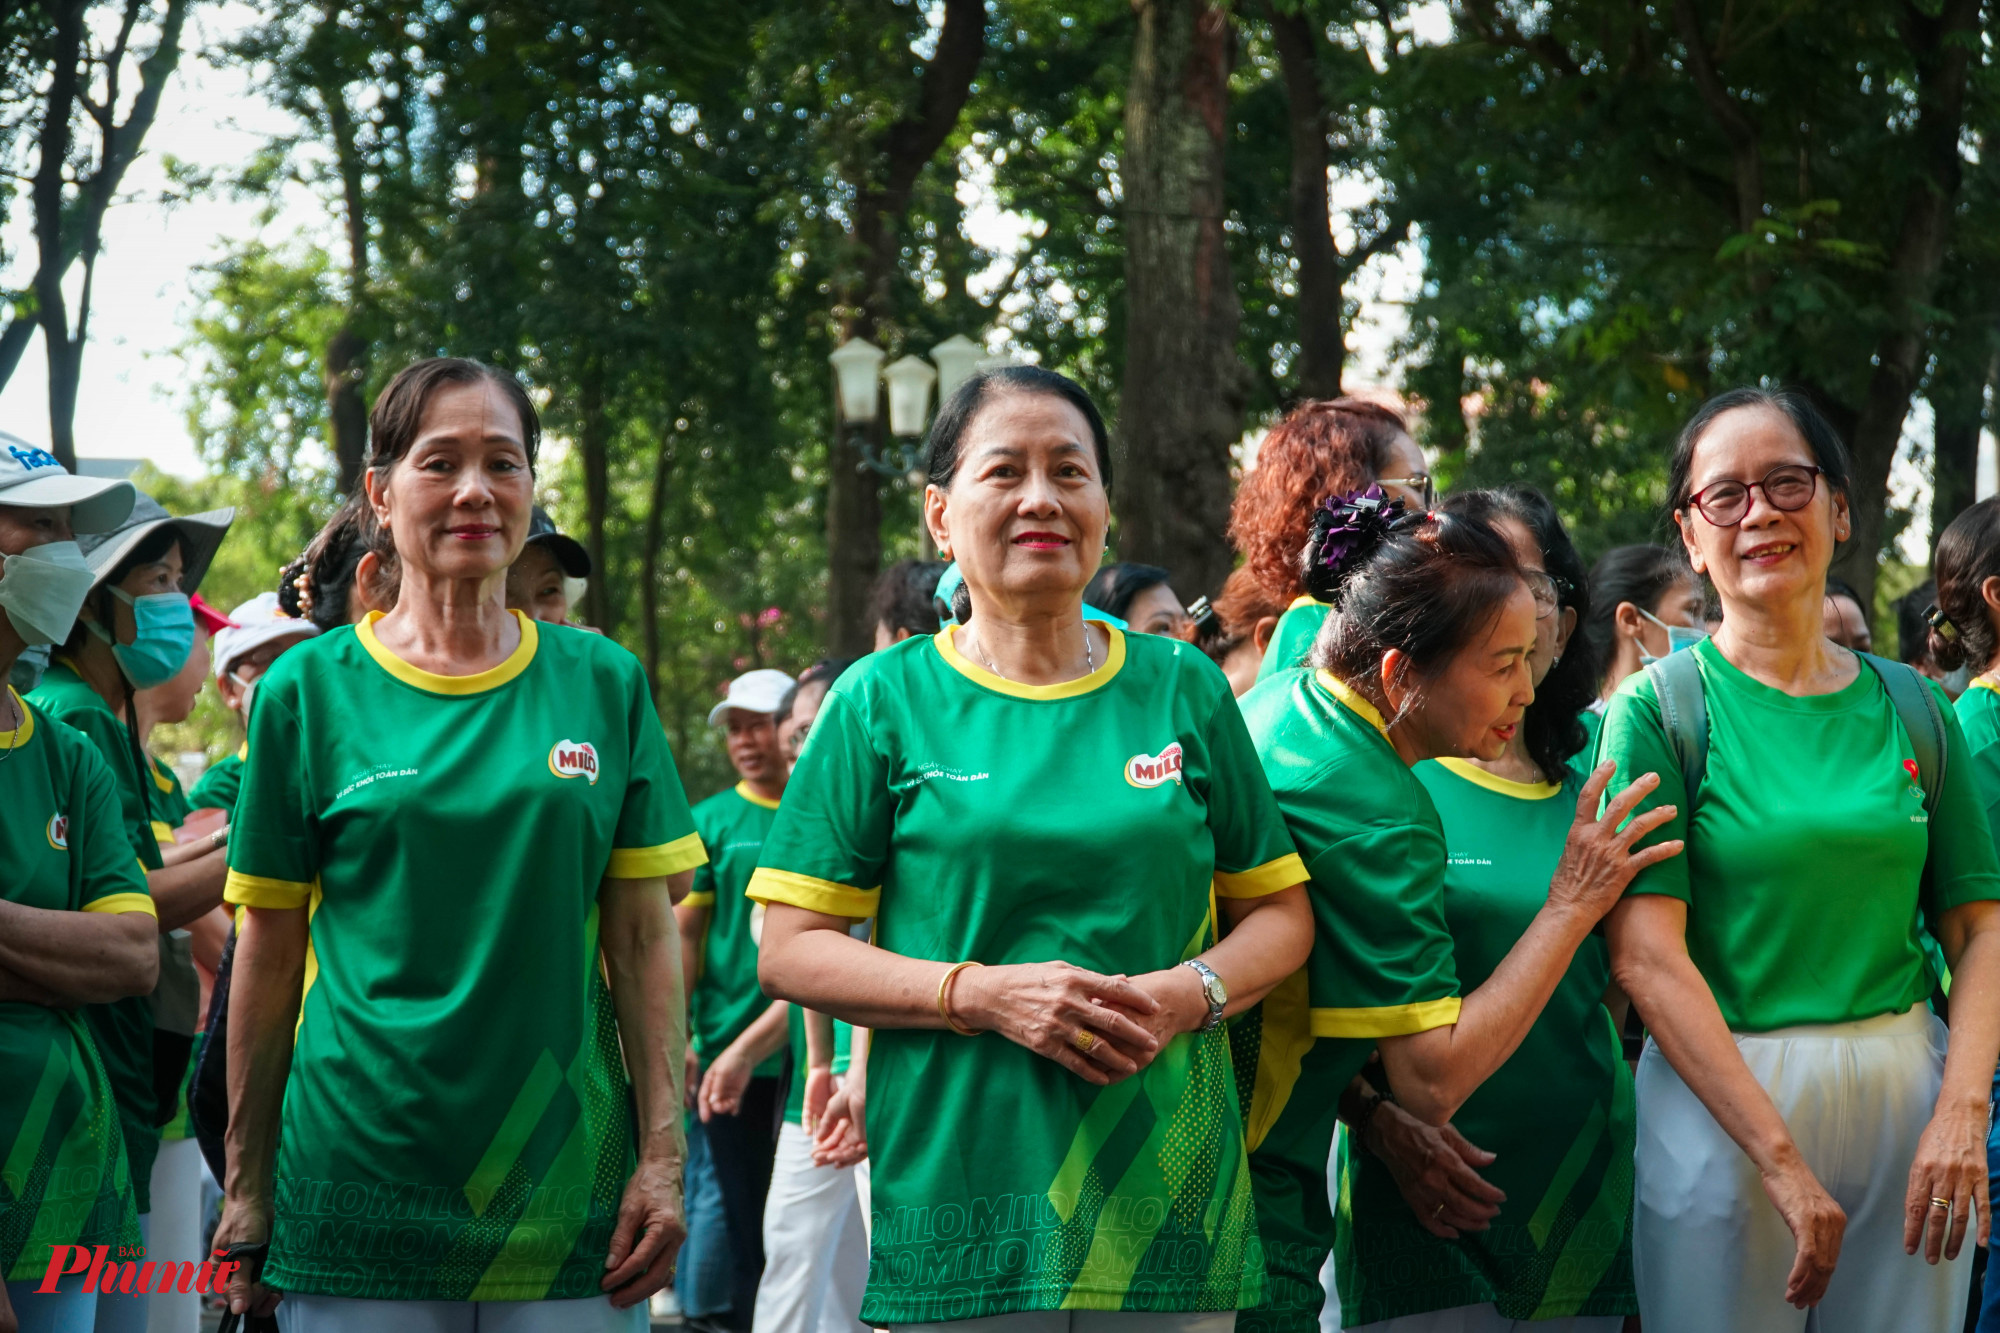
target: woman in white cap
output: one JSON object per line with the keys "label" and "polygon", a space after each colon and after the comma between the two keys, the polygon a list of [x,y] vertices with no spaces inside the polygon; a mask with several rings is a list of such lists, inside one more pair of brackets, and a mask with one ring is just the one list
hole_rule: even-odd
{"label": "woman in white cap", "polygon": [[258,682],[281,653],[320,632],[313,622],[284,614],[276,592],[264,592],[235,608],[230,615],[231,624],[216,634],[212,647],[218,690],[225,705],[237,714],[247,738],[238,751],[212,765],[189,792],[189,801],[196,810],[214,808],[233,812],[247,750],[249,708]]}
{"label": "woman in white cap", "polygon": [[[72,1246],[137,1247],[140,1243],[131,1176],[111,1086],[81,1006],[148,993],[159,968],[154,908],[133,855],[113,775],[91,744],[0,684],[0,803],[10,814],[0,822],[0,1163],[0,1253],[0,1326],[36,1333],[92,1327],[97,1297],[82,1290],[83,1272],[60,1274],[54,1291],[38,1291],[54,1258],[66,1269]],[[50,455],[0,433],[0,680],[27,648],[64,640],[93,582],[72,530],[101,531],[125,520],[134,495],[128,483],[70,476]]]}
{"label": "woman in white cap", "polygon": [[[144,867],[162,935],[179,930],[219,904],[226,865],[219,837],[206,847],[176,848],[169,864],[153,824],[166,807],[134,728],[137,691],[164,684],[183,667],[197,634],[190,601],[234,517],[233,508],[177,518],[139,491],[129,516],[111,531],[84,535],[79,542],[95,581],[73,628],[31,698],[51,716],[83,732],[104,758],[117,782],[132,850]],[[178,948],[162,945],[161,984],[154,997],[132,997],[86,1011],[117,1097],[142,1225],[151,1209],[150,1178],[177,1078],[166,1079],[170,1096],[162,1098],[155,1069],[184,1070],[197,1020],[198,988],[184,942]],[[99,1300],[97,1329],[103,1333],[143,1327],[147,1301],[136,1295]]]}

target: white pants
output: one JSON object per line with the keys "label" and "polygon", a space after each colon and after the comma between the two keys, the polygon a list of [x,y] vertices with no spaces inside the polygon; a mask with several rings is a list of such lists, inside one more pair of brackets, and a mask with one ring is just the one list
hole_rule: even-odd
{"label": "white pants", "polygon": [[893,1325],[898,1333],[1233,1333],[1237,1312],[1165,1313],[1077,1310],[1022,1312],[952,1321]]}
{"label": "white pants", "polygon": [[781,1126],[763,1220],[763,1239],[766,1261],[757,1293],[753,1325],[754,1333],[868,1333],[858,1315],[868,1276],[868,1245],[852,1168],[820,1167],[812,1162],[812,1140],[799,1125],[788,1121]]}
{"label": "white pants", "polygon": [[1904,1254],[1903,1209],[1910,1165],[1939,1093],[1946,1036],[1944,1025],[1922,1005],[1903,1013],[1850,1024],[1793,1028],[1735,1038],[1749,1071],[1775,1102],[1807,1164],[1848,1216],[1838,1264],[1825,1299],[1810,1312],[1787,1305],[1783,1294],[1796,1249],[1789,1231],[1761,1188],[1758,1173],[1649,1040],[1637,1072],[1635,1273],[1645,1333],[1954,1333],[1962,1326],[1969,1285],[1968,1269]]}
{"label": "white pants", "polygon": [[290,1294],[279,1304],[277,1315],[281,1333],[646,1333],[650,1325],[645,1301],[622,1311],[612,1308],[608,1297],[527,1301],[455,1302],[443,1301],[399,1301]]}
{"label": "white pants", "polygon": [[[151,1175],[151,1209],[146,1258],[166,1262],[186,1261],[198,1264],[206,1257],[202,1252],[202,1160],[198,1142],[191,1139],[163,1140]],[[148,1299],[146,1333],[199,1333],[201,1294],[196,1292],[156,1291]]]}
{"label": "white pants", "polygon": [[1491,1302],[1403,1316],[1356,1327],[1347,1333],[1620,1333],[1624,1325],[1625,1316],[1578,1316],[1532,1321],[1506,1319]]}

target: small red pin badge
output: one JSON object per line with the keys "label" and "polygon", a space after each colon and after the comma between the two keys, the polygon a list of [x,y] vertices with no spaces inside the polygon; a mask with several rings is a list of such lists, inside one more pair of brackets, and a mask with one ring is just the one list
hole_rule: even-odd
{"label": "small red pin badge", "polygon": [[1914,782],[1919,780],[1919,769],[1915,759],[1907,759],[1903,761],[1903,767],[1909,775],[1910,779]]}

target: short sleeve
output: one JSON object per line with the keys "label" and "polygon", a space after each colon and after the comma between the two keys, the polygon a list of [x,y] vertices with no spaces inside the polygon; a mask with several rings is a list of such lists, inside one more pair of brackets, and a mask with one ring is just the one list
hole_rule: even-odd
{"label": "short sleeve", "polygon": [[1215,850],[1214,886],[1218,896],[1228,898],[1257,898],[1303,883],[1307,877],[1235,700],[1223,692],[1207,725],[1208,765],[1207,819]]}
{"label": "short sleeve", "polygon": [[633,677],[628,715],[632,732],[632,758],[627,790],[613,839],[613,847],[605,875],[614,878],[647,878],[672,875],[706,864],[708,857],[694,822],[676,766],[651,699],[640,678]]}
{"label": "short sleeve", "polygon": [[102,757],[92,747],[79,746],[80,780],[77,785],[82,808],[71,812],[70,850],[77,863],[81,886],[80,907],[84,912],[157,914],[142,870],[123,831],[123,814],[115,779]]}
{"label": "short sleeve", "polygon": [[1971,756],[1972,762],[1951,762],[1951,756],[1968,756],[1970,747],[1957,716],[1935,684],[1925,682],[1936,693],[1945,724],[1947,761],[1943,766],[1943,784],[1930,825],[1930,845],[1925,908],[1933,917],[1965,903],[2000,898],[2000,860],[1996,855],[1991,806],[1983,797],[1994,790],[1980,765],[1991,765],[1999,758],[1991,747],[1981,755]]}
{"label": "short sleeve", "polygon": [[303,729],[290,699],[268,685],[260,689],[250,720],[249,756],[242,771],[242,784],[231,822],[230,867],[223,896],[227,903],[264,908],[298,908],[308,905],[319,870],[317,858],[317,812],[313,807]]}
{"label": "short sleeve", "polygon": [[[1600,733],[1597,762],[1612,761],[1617,767],[1603,793],[1606,801],[1646,774],[1658,774],[1660,784],[1637,805],[1633,817],[1665,804],[1677,807],[1671,820],[1635,844],[1644,848],[1672,839],[1687,839],[1690,815],[1683,772],[1665,730],[1652,682],[1644,673],[1637,673],[1624,683],[1609,703]],[[1692,901],[1688,856],[1674,856],[1641,870],[1626,889],[1626,895],[1651,894]]]}
{"label": "short sleeve", "polygon": [[1310,975],[1311,1031],[1315,1037],[1369,1038],[1410,1034],[1456,1023],[1461,1006],[1453,943],[1444,911],[1445,845],[1437,828],[1414,823],[1366,828],[1329,845],[1314,858],[1312,895],[1320,945]]}
{"label": "short sleeve", "polygon": [[836,686],[824,702],[793,774],[747,891],[750,898],[765,903],[781,903],[835,916],[858,919],[876,915],[894,822],[894,803],[888,787],[886,760],[876,749],[859,706]]}

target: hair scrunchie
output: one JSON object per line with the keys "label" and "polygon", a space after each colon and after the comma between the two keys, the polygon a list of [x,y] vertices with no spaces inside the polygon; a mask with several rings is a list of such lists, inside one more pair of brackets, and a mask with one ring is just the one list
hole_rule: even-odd
{"label": "hair scrunchie", "polygon": [[1363,567],[1390,534],[1414,517],[1400,498],[1390,498],[1378,483],[1327,500],[1315,511],[1306,554],[1305,583],[1314,596],[1337,604],[1340,589],[1357,570]]}

